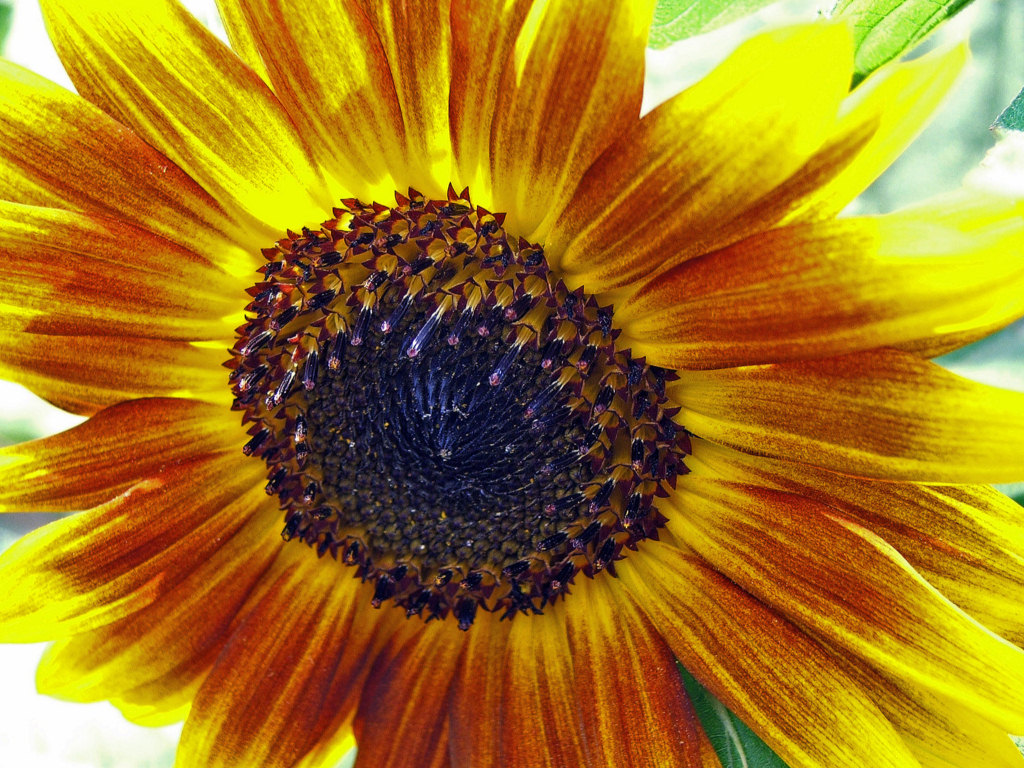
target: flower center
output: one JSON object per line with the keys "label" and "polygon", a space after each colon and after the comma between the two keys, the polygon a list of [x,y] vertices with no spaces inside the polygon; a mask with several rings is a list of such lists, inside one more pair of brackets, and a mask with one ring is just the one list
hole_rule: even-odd
{"label": "flower center", "polygon": [[687,433],[674,423],[665,396],[666,372],[616,349],[612,311],[581,291],[571,291],[549,271],[542,247],[505,233],[502,216],[479,208],[450,188],[447,200],[427,200],[412,190],[392,207],[346,199],[321,229],[292,233],[264,252],[267,262],[229,363],[236,407],[252,425],[244,453],[262,457],[269,469],[267,492],[278,496],[285,512],[284,539],[296,539],[357,569],[357,576],[375,582],[374,605],[394,600],[411,614],[442,618],[452,615],[465,630],[481,607],[510,617],[537,612],[567,592],[575,575],[611,571],[622,550],[656,534],[664,520],[651,501],[661,488],[673,484],[689,448]]}

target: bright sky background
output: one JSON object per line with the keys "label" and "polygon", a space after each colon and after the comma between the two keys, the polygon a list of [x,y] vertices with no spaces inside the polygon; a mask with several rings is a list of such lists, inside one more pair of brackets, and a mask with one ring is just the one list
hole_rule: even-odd
{"label": "bright sky background", "polygon": [[[885,210],[959,184],[965,173],[976,167],[992,143],[986,128],[1022,86],[1024,53],[1024,4],[1016,0],[980,0],[941,33],[944,40],[959,39],[970,29],[976,58],[945,109],[923,138],[859,204],[864,211]],[[128,724],[109,704],[79,705],[62,703],[34,693],[34,670],[43,646],[0,646],[0,762],[18,768],[171,768],[180,726],[148,730]],[[754,24],[743,22],[703,38],[650,54],[646,106],[660,102],[700,76],[727,53]],[[0,382],[0,444],[63,430],[79,420],[49,407],[20,387]],[[5,55],[70,88],[69,82],[45,34],[36,0],[15,0],[14,24]],[[814,10],[831,6],[831,0],[791,0],[765,14],[774,21],[810,17]],[[972,373],[993,383],[1024,390],[1024,366],[1016,366],[995,374],[980,369]],[[12,515],[0,529],[0,549],[41,520]],[[217,22],[212,0],[186,0],[186,4],[206,23]]]}

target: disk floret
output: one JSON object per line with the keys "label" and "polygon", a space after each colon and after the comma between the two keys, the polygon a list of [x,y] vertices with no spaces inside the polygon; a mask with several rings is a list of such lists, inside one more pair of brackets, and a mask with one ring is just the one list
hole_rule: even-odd
{"label": "disk floret", "polygon": [[676,425],[664,391],[669,373],[616,349],[613,313],[579,289],[570,291],[550,270],[541,246],[507,234],[503,215],[473,205],[467,192],[450,189],[446,200],[429,200],[411,189],[391,206],[345,199],[321,228],[292,233],[264,252],[263,279],[251,289],[250,319],[240,330],[229,365],[236,407],[250,426],[244,453],[262,458],[268,466],[267,493],[278,496],[285,514],[284,535],[356,568],[356,575],[374,583],[374,605],[393,600],[411,615],[456,619],[465,630],[481,608],[508,617],[539,612],[567,591],[578,573],[614,572],[614,562],[665,524],[652,500],[673,485],[689,449],[687,433]]}

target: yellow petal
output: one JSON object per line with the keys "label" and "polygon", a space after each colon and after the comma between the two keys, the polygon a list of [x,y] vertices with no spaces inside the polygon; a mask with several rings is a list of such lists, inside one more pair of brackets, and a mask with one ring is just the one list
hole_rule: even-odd
{"label": "yellow petal", "polygon": [[233,274],[250,275],[260,262],[258,249],[280,235],[271,229],[265,229],[237,211],[224,209],[173,162],[78,95],[9,62],[0,60],[0,142],[7,149],[0,158],[0,179],[6,199],[39,206],[76,209],[102,214],[160,235],[227,268]]}
{"label": "yellow petal", "polygon": [[[868,126],[872,127],[872,137],[856,154],[854,159],[825,184],[811,194],[787,217],[788,221],[830,218],[838,213],[851,202],[894,161],[924,128],[956,80],[969,58],[966,44],[951,49],[937,51],[908,62],[893,63],[876,71],[856,89],[843,106],[843,114],[836,128],[835,136],[821,150],[826,153],[845,136],[858,133]],[[806,171],[812,172],[819,158],[813,158]]]}
{"label": "yellow petal", "polygon": [[538,768],[558,768],[587,765],[587,761],[573,663],[565,628],[565,616],[561,605],[546,606],[543,617],[521,617],[511,623],[505,660],[503,665],[505,700],[503,710],[503,726],[497,730],[498,746],[508,766]]}
{"label": "yellow petal", "polygon": [[265,474],[263,464],[232,452],[202,455],[168,466],[159,473],[140,482],[114,500],[92,510],[48,524],[18,540],[0,556],[0,580],[7,586],[0,602],[0,636],[3,642],[36,642],[95,628],[149,605],[175,586],[219,547],[219,539],[239,529],[253,513],[253,500],[245,492],[256,489]]}
{"label": "yellow petal", "polygon": [[895,549],[871,531],[839,516],[837,511],[801,496],[703,478],[689,477],[679,485],[672,500],[674,533],[720,572],[772,608],[844,652],[853,654],[898,684],[918,686],[966,707],[1012,733],[1024,732],[1024,651],[985,629],[928,584]]}
{"label": "yellow petal", "polygon": [[408,165],[408,178],[399,181],[403,186],[410,185],[429,197],[443,196],[445,188],[452,177],[452,158],[448,105],[451,59],[450,0],[422,0],[412,3],[396,0],[377,0],[361,4],[378,36],[391,71],[391,77],[404,123]]}
{"label": "yellow petal", "polygon": [[256,592],[283,545],[279,535],[282,516],[274,501],[260,496],[258,487],[245,495],[245,500],[259,510],[248,522],[218,544],[217,549],[201,560],[183,580],[147,606],[103,626],[58,640],[47,650],[36,674],[39,691],[65,700],[85,702],[112,699],[132,710],[135,718],[165,714],[173,717],[184,701],[191,702],[191,697],[226,643],[247,600]]}
{"label": "yellow petal", "polygon": [[449,728],[451,768],[509,768],[500,748],[500,735],[505,696],[503,680],[504,672],[503,668],[510,626],[509,622],[501,622],[498,615],[479,611],[468,638],[462,661],[456,671],[452,689]]}
{"label": "yellow petal", "polygon": [[162,466],[207,452],[239,450],[247,438],[237,415],[215,405],[182,398],[152,398],[119,403],[103,410],[84,423],[62,433],[0,449],[0,511],[75,511],[89,508],[110,500],[142,479],[155,475]]}
{"label": "yellow petal", "polygon": [[216,5],[231,47],[238,57],[265,82],[270,86],[270,79],[264,62],[255,38],[255,30],[250,28],[245,17],[245,10],[246,0],[216,0]]}
{"label": "yellow petal", "polygon": [[88,415],[125,400],[148,397],[185,397],[218,404],[227,409],[232,399],[222,364],[226,359],[229,341],[225,340],[224,348],[202,348],[181,342],[113,336],[48,336],[14,331],[0,334],[0,377],[22,384],[46,400],[65,410],[84,415]]}
{"label": "yellow petal", "polygon": [[[333,178],[337,196],[389,202],[400,182],[408,185],[405,131],[396,91],[382,45],[362,8],[351,0],[252,0],[238,6],[221,0],[222,11],[227,9],[236,36],[245,51],[250,39],[266,69],[268,81],[320,164]],[[245,26],[244,32],[237,29],[239,22]]]}
{"label": "yellow petal", "polygon": [[693,454],[686,462],[693,475],[742,482],[753,482],[775,489],[795,492],[841,510],[844,517],[878,534],[901,553],[936,588],[989,629],[1019,645],[1024,645],[1024,620],[1017,608],[1024,599],[1024,532],[1020,525],[1022,507],[990,486],[949,486],[867,481],[800,464],[752,456],[694,438],[692,442]]}
{"label": "yellow petal", "polygon": [[474,202],[490,210],[496,210],[492,192],[493,182],[490,176],[490,149],[491,131],[502,81],[503,66],[513,52],[519,32],[534,0],[513,0],[503,3],[482,3],[477,0],[453,0],[451,16],[452,40],[452,64],[450,101],[451,137],[458,188],[469,185]]}
{"label": "yellow petal", "polygon": [[503,71],[492,127],[491,166],[496,209],[509,212],[510,227],[533,241],[545,241],[545,234],[582,176],[599,153],[638,119],[642,92],[645,44],[654,6],[652,0],[547,0],[532,5]]}
{"label": "yellow petal", "polygon": [[738,238],[735,231],[749,228],[748,215],[759,199],[788,178],[821,146],[834,122],[852,70],[852,40],[846,25],[816,24],[769,32],[745,43],[705,79],[652,111],[607,149],[586,174],[546,244],[554,262],[591,291],[624,286],[659,267],[718,248]]}
{"label": "yellow petal", "polygon": [[241,282],[231,277],[204,258],[124,222],[89,214],[0,202],[0,255],[5,259],[5,287],[0,302],[0,328],[49,335],[104,335],[173,340],[212,340],[229,338],[243,317],[239,309],[245,296]]}
{"label": "yellow petal", "polygon": [[[945,346],[954,333],[958,344],[980,338],[1024,314],[1024,205],[989,197],[969,202],[959,200],[955,210],[965,212],[958,219],[947,204],[882,217],[849,219],[777,228],[682,264],[653,279],[616,310],[616,321],[624,331],[622,343],[654,364],[675,368],[715,368],[827,357],[887,346]],[[982,223],[972,212],[987,205],[993,213]]]}
{"label": "yellow petal", "polygon": [[461,632],[453,620],[435,622],[429,626],[416,626],[398,642],[392,642],[378,658],[369,672],[353,728],[359,748],[357,759],[359,767],[404,768],[447,768],[449,747],[448,724],[449,692],[467,640],[466,633]]}
{"label": "yellow petal", "polygon": [[683,666],[759,735],[791,768],[818,768],[829,765],[914,767],[917,763],[865,692],[839,669],[826,651],[798,628],[694,556],[660,542],[645,542],[640,551],[616,565],[621,581],[643,611],[647,613]]}
{"label": "yellow petal", "polygon": [[332,201],[303,143],[278,100],[254,72],[173,0],[128,0],[114,4],[105,0],[43,0],[42,6],[53,42],[79,93],[134,130],[193,177],[227,208],[240,208],[279,232],[318,223],[330,213]]}
{"label": "yellow petal", "polygon": [[647,768],[704,768],[702,729],[679,674],[672,651],[650,621],[627,596],[620,585],[602,577],[592,580],[579,577],[565,605],[569,640],[576,677],[586,746],[592,765],[643,766]]}
{"label": "yellow petal", "polygon": [[800,462],[852,475],[882,479],[945,483],[1010,482],[1024,477],[1024,394],[978,384],[950,373],[932,363],[896,350],[878,350],[822,360],[705,371],[681,371],[679,380],[668,386],[673,400],[683,408],[677,419],[696,435],[750,453]]}
{"label": "yellow petal", "polygon": [[339,712],[350,719],[377,648],[393,626],[386,616],[360,607],[370,602],[365,588],[352,580],[340,581],[336,563],[317,560],[309,551],[300,551],[284,559],[291,565],[277,570],[259,599],[246,609],[245,618],[233,631],[195,699],[184,728],[175,765],[189,768],[200,765],[221,768],[258,765],[270,768],[290,768],[334,734],[332,727]]}

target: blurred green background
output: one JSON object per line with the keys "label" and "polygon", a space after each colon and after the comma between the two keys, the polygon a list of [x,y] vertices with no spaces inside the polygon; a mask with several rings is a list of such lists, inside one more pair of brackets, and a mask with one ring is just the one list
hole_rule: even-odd
{"label": "blurred green background", "polygon": [[[1024,85],[1024,4],[1018,0],[979,0],[942,28],[919,51],[969,37],[974,60],[937,118],[910,150],[851,207],[854,213],[884,212],[967,182],[984,186],[999,169],[982,165],[994,141],[988,127]],[[70,705],[35,694],[33,676],[42,646],[0,646],[0,763],[21,768],[154,768],[171,766],[180,726],[153,730],[131,726],[108,704]],[[649,54],[645,109],[651,108],[704,74],[741,40],[760,26],[813,18],[833,5],[831,0],[786,0],[725,28]],[[942,362],[960,374],[995,385],[1024,391],[1024,323],[1019,323],[986,340],[944,358]],[[36,0],[0,0],[0,34],[9,29],[3,55],[71,87],[46,37]],[[18,386],[0,381],[0,446],[67,429],[80,420],[51,407]],[[0,516],[0,549],[53,516],[20,514]],[[184,3],[215,31],[221,33],[212,0],[196,0]],[[1020,500],[1024,499],[1024,483],[1003,488]]]}

